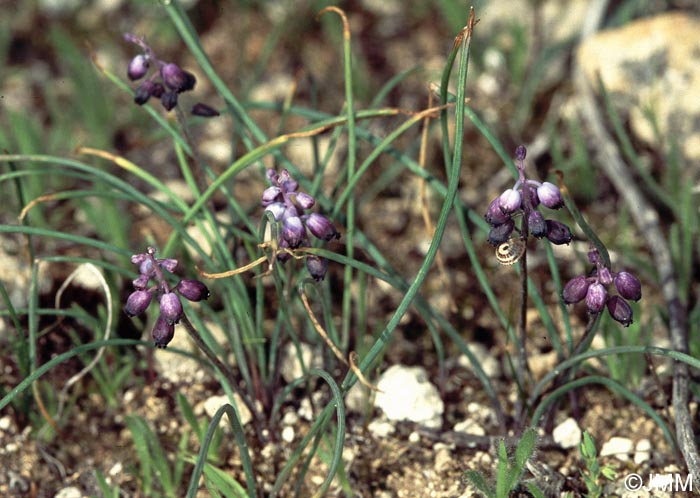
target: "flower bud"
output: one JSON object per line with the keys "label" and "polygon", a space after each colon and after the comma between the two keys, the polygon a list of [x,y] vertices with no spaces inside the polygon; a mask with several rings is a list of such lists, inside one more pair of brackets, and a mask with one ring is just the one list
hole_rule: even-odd
{"label": "flower bud", "polygon": [[523,145],[518,145],[516,149],[515,153],[517,161],[522,161],[525,159],[527,151],[526,152],[526,147]]}
{"label": "flower bud", "polygon": [[324,216],[317,213],[311,213],[306,219],[306,226],[313,235],[318,238],[325,241],[329,241],[334,238],[339,239],[340,235],[337,231],[332,223]]}
{"label": "flower bud", "polygon": [[485,219],[490,225],[495,226],[501,225],[510,219],[509,215],[504,214],[499,205],[500,197],[497,197],[491,202],[485,215]]}
{"label": "flower bud", "polygon": [[605,266],[601,266],[598,271],[597,276],[600,283],[606,287],[613,283],[612,275],[609,269]]}
{"label": "flower bud", "polygon": [[165,85],[176,93],[181,93],[185,91],[191,90],[194,88],[196,81],[194,75],[182,69],[174,63],[170,63],[164,65],[161,69],[161,77]]}
{"label": "flower bud", "polygon": [[197,302],[209,297],[210,293],[206,285],[200,281],[191,279],[182,279],[175,288],[182,296],[190,301]]}
{"label": "flower bud", "polygon": [[[541,203],[538,197],[536,188],[532,187],[529,183],[524,184],[522,188],[521,195],[529,201],[529,205],[531,208],[535,208]],[[525,199],[522,202],[523,206],[525,203]]]}
{"label": "flower bud", "polygon": [[265,189],[262,194],[261,198],[261,202],[262,206],[266,207],[270,205],[270,204],[274,202],[278,202],[280,196],[281,196],[282,192],[280,188],[275,186],[272,186]]}
{"label": "flower bud", "polygon": [[192,114],[197,116],[210,118],[211,117],[215,117],[220,115],[219,111],[208,105],[203,103],[197,103],[192,107],[191,112]]}
{"label": "flower bud", "polygon": [[589,312],[593,314],[600,313],[604,308],[607,298],[607,292],[602,284],[594,282],[589,285],[586,295],[586,304]]}
{"label": "flower bud", "polygon": [[628,272],[620,271],[614,278],[614,284],[616,289],[623,298],[635,301],[640,300],[642,296],[641,291],[641,283],[634,275]]}
{"label": "flower bud", "polygon": [[177,106],[178,94],[173,91],[165,92],[160,96],[160,100],[163,107],[168,111],[170,111]]}
{"label": "flower bud", "polygon": [[265,173],[266,176],[269,181],[273,184],[277,184],[278,182],[279,176],[277,172],[273,169],[267,169]]}
{"label": "flower bud", "polygon": [[615,295],[610,297],[607,302],[607,307],[609,312],[613,319],[617,321],[626,327],[633,323],[633,313],[629,304],[620,296]]}
{"label": "flower bud", "polygon": [[275,202],[265,207],[265,211],[271,213],[276,221],[281,220],[286,210],[285,205],[280,202]]}
{"label": "flower bud", "polygon": [[309,273],[314,280],[319,281],[323,280],[327,272],[329,264],[328,260],[314,255],[308,255],[306,258],[306,263],[307,269]]}
{"label": "flower bud", "polygon": [[549,182],[543,182],[542,185],[537,188],[537,195],[541,203],[545,206],[551,209],[560,209],[563,205],[563,200],[559,188],[555,185]]}
{"label": "flower bud", "polygon": [[531,234],[537,238],[541,238],[547,235],[547,225],[545,220],[542,214],[538,210],[534,210],[529,213],[528,218],[528,227]]}
{"label": "flower bud", "polygon": [[314,206],[315,200],[312,196],[304,192],[300,192],[295,194],[295,199],[299,206],[305,209],[309,209]]}
{"label": "flower bud", "polygon": [[140,54],[133,58],[130,62],[128,66],[127,75],[129,79],[133,81],[138,80],[142,78],[147,74],[149,67],[150,62],[148,56]]}
{"label": "flower bud", "polygon": [[282,249],[288,249],[290,248],[289,244],[287,240],[281,237],[278,244],[278,248],[281,249],[279,252],[277,252],[276,258],[279,262],[284,263],[290,259],[291,255]]}
{"label": "flower bud", "polygon": [[134,95],[134,102],[139,105],[145,104],[151,97],[160,98],[164,91],[163,86],[159,83],[155,82],[151,80],[146,80],[140,85],[136,89]]}
{"label": "flower bud", "polygon": [[497,246],[507,241],[510,237],[515,225],[513,220],[509,219],[504,223],[498,226],[492,227],[489,232],[488,237],[488,241],[492,246]]}
{"label": "flower bud", "polygon": [[562,298],[566,304],[571,304],[578,303],[586,297],[590,282],[587,277],[583,275],[580,275],[570,280],[564,287],[562,293]]}
{"label": "flower bud", "polygon": [[155,346],[158,348],[165,348],[169,342],[174,338],[174,325],[171,323],[161,315],[159,315],[152,331],[152,335],[155,342]]}
{"label": "flower bud", "polygon": [[150,278],[150,276],[146,275],[140,275],[138,278],[133,280],[132,283],[133,287],[138,290],[145,290],[148,285]]}
{"label": "flower bud", "polygon": [[280,238],[286,240],[290,248],[294,249],[300,246],[304,239],[306,234],[305,231],[304,226],[301,220],[298,216],[289,216],[284,219]]}
{"label": "flower bud", "polygon": [[177,323],[180,319],[183,313],[183,308],[178,296],[173,292],[167,292],[161,296],[160,303],[160,315],[170,323]]}
{"label": "flower bud", "polygon": [[127,315],[131,317],[142,314],[148,307],[152,298],[152,293],[145,290],[136,290],[128,296],[124,309]]}
{"label": "flower bud", "polygon": [[509,214],[515,211],[520,208],[521,204],[521,193],[517,190],[511,189],[507,189],[500,195],[499,200],[499,206],[504,214]]}
{"label": "flower bud", "polygon": [[600,255],[596,247],[591,247],[588,252],[587,255],[588,259],[591,264],[597,265],[601,260]]}
{"label": "flower bud", "polygon": [[163,259],[158,259],[157,261],[159,266],[167,271],[171,273],[174,272],[177,267],[178,263],[179,262],[175,259],[171,258],[167,258]]}
{"label": "flower bud", "polygon": [[556,245],[569,244],[572,239],[572,235],[568,226],[560,222],[553,220],[546,220],[547,230],[547,237],[549,241]]}

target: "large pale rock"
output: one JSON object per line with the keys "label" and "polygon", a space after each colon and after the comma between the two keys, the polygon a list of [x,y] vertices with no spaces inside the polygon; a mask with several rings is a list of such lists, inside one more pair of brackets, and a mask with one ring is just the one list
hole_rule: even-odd
{"label": "large pale rock", "polygon": [[429,382],[426,370],[421,367],[409,367],[401,365],[395,365],[384,371],[376,387],[380,390],[377,394],[375,403],[386,415],[391,420],[409,420],[433,428],[441,427],[444,405],[435,386]]}
{"label": "large pale rock", "polygon": [[[629,117],[632,132],[640,139],[658,149],[667,148],[672,140],[676,140],[685,159],[691,161],[700,161],[700,35],[700,19],[679,12],[664,14],[632,22],[622,27],[601,32],[584,41],[577,52],[578,61],[589,82],[597,89],[599,76],[613,100],[614,105],[624,118]],[[653,115],[660,137],[655,131],[653,122],[647,115],[650,111]]]}

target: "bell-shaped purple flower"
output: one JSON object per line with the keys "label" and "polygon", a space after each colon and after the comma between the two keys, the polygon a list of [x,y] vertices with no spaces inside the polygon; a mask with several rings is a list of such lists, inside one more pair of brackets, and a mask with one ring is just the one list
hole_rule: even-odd
{"label": "bell-shaped purple flower", "polygon": [[560,209],[563,205],[563,199],[559,188],[555,185],[549,182],[543,182],[537,189],[537,195],[541,203],[545,206],[551,209]]}
{"label": "bell-shaped purple flower", "polygon": [[124,309],[127,315],[131,317],[141,314],[146,311],[152,300],[152,292],[144,290],[136,290],[129,295]]}
{"label": "bell-shaped purple flower", "polygon": [[149,68],[150,62],[149,58],[146,55],[140,54],[133,58],[130,62],[128,66],[127,73],[128,78],[133,81],[138,80],[144,77],[147,73]]}
{"label": "bell-shaped purple flower", "polygon": [[157,261],[160,267],[171,273],[175,271],[177,267],[178,263],[177,259],[171,258],[167,258],[163,259],[158,259]]}
{"label": "bell-shaped purple flower", "polygon": [[617,273],[614,279],[614,284],[616,289],[623,298],[638,301],[642,296],[640,281],[632,274],[628,272],[622,271]]}
{"label": "bell-shaped purple flower", "polygon": [[280,202],[275,202],[265,207],[265,211],[271,213],[275,221],[280,221],[283,217],[286,211],[286,208],[284,204]]}
{"label": "bell-shaped purple flower", "polygon": [[500,225],[492,227],[489,232],[488,237],[488,241],[492,246],[497,246],[507,241],[510,237],[514,229],[515,224],[513,220],[509,219],[504,223]]}
{"label": "bell-shaped purple flower", "polygon": [[164,92],[163,86],[159,83],[155,82],[151,80],[146,80],[140,85],[136,88],[134,95],[134,102],[139,105],[143,105],[152,97],[156,98],[160,98]]}
{"label": "bell-shaped purple flower", "polygon": [[327,259],[323,258],[313,255],[308,255],[306,258],[306,263],[307,269],[309,273],[314,280],[319,281],[323,280],[327,272],[329,264]]}
{"label": "bell-shaped purple flower", "polygon": [[203,103],[197,103],[191,108],[191,113],[196,116],[205,117],[207,118],[219,116],[220,115],[219,111],[208,105]]}
{"label": "bell-shaped purple flower", "polygon": [[173,109],[177,106],[178,98],[178,94],[174,91],[169,91],[163,93],[160,97],[161,104],[167,111],[171,111]]}
{"label": "bell-shaped purple flower", "polygon": [[206,285],[199,280],[189,279],[181,279],[176,288],[178,293],[189,301],[197,302],[209,297],[210,293]]}
{"label": "bell-shaped purple flower", "polygon": [[183,308],[178,295],[173,292],[167,292],[161,296],[160,303],[160,315],[170,323],[177,323],[180,319],[183,313]]}
{"label": "bell-shaped purple flower", "polygon": [[150,276],[148,275],[141,275],[132,281],[132,284],[135,289],[140,290],[145,290],[150,280]]}
{"label": "bell-shaped purple flower", "polygon": [[501,225],[511,218],[508,214],[504,214],[499,205],[500,197],[496,197],[490,204],[485,215],[485,219],[490,225],[495,226]]}
{"label": "bell-shaped purple flower", "polygon": [[613,319],[617,321],[626,327],[633,323],[633,313],[629,304],[621,297],[617,295],[613,295],[607,301],[607,307],[609,312]]}
{"label": "bell-shaped purple flower", "polygon": [[569,244],[572,239],[572,235],[568,226],[563,223],[553,220],[546,220],[547,230],[547,238],[552,244],[558,245]]}
{"label": "bell-shaped purple flower", "polygon": [[509,214],[514,212],[521,207],[521,195],[520,191],[512,189],[507,189],[500,195],[499,200],[499,206],[504,214]]}
{"label": "bell-shaped purple flower", "polygon": [[591,283],[585,275],[580,275],[570,280],[564,287],[562,293],[562,298],[566,304],[572,304],[577,303],[584,299],[587,295],[588,289]]}
{"label": "bell-shaped purple flower", "polygon": [[607,300],[607,292],[604,286],[597,282],[592,282],[587,289],[586,298],[586,304],[589,312],[593,314],[599,313],[603,310]]}
{"label": "bell-shaped purple flower", "polygon": [[528,227],[531,234],[537,238],[541,238],[547,235],[547,225],[545,220],[543,216],[540,212],[536,210],[531,210],[528,216]]}
{"label": "bell-shaped purple flower", "polygon": [[329,241],[334,238],[339,239],[340,235],[335,228],[335,226],[324,216],[317,213],[311,213],[306,219],[306,226],[313,235],[318,238],[325,241]]}
{"label": "bell-shaped purple flower", "polygon": [[301,219],[297,216],[291,216],[284,218],[283,223],[282,230],[280,235],[281,239],[286,240],[290,248],[294,249],[300,246],[305,237],[305,229]]}
{"label": "bell-shaped purple flower", "polygon": [[282,192],[280,188],[276,186],[272,186],[265,189],[261,197],[261,202],[262,206],[266,207],[275,202],[280,202],[281,198]]}
{"label": "bell-shaped purple flower", "polygon": [[190,90],[194,88],[196,81],[196,79],[193,74],[180,68],[177,64],[171,63],[162,65],[161,70],[161,77],[166,87],[178,93]]}
{"label": "bell-shaped purple flower", "polygon": [[310,195],[303,192],[299,192],[294,195],[296,201],[301,208],[306,210],[312,208],[315,203],[315,199]]}
{"label": "bell-shaped purple flower", "polygon": [[158,348],[165,348],[174,337],[174,325],[161,315],[159,315],[156,321],[152,332],[152,336],[155,342],[155,346]]}
{"label": "bell-shaped purple flower", "polygon": [[597,272],[598,280],[600,283],[606,287],[613,283],[613,278],[609,268],[602,265]]}

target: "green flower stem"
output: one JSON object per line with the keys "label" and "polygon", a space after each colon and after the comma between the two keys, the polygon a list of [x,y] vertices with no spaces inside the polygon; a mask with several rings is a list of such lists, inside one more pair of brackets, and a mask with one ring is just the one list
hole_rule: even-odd
{"label": "green flower stem", "polygon": [[247,395],[241,391],[233,372],[228,366],[224,364],[202,339],[185,314],[183,314],[179,322],[184,326],[192,340],[214,365],[221,375],[225,377],[232,391],[236,393],[249,410],[253,418],[258,440],[262,442],[267,439],[263,436],[263,421],[261,415]]}

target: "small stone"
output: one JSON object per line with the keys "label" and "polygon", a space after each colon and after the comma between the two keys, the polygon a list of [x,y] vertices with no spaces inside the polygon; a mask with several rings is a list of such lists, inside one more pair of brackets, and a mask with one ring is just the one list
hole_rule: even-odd
{"label": "small stone", "polygon": [[359,382],[358,382],[352,386],[345,397],[345,404],[346,410],[358,413],[362,413],[366,412],[369,406],[369,399],[370,397],[368,389]]}
{"label": "small stone", "polygon": [[83,494],[79,488],[72,486],[61,489],[54,496],[54,498],[83,498]]}
{"label": "small stone", "polygon": [[378,438],[384,438],[395,432],[396,429],[393,424],[385,420],[375,419],[368,424],[368,431]]}
{"label": "small stone", "polygon": [[[229,399],[227,395],[214,395],[205,400],[203,403],[204,410],[209,417],[213,417],[221,406],[229,403]],[[249,409],[243,403],[238,394],[234,393],[233,396],[235,402],[241,425],[245,425],[252,420],[252,415]],[[220,425],[222,427],[231,427],[226,414],[221,418]]]}
{"label": "small stone", "polygon": [[635,464],[639,465],[647,461],[651,458],[651,451],[652,447],[651,443],[649,439],[644,438],[638,441],[635,447],[634,460]]}
{"label": "small stone", "polygon": [[478,436],[486,436],[486,431],[475,420],[471,419],[466,419],[454,425],[453,431],[460,432],[466,434]]}
{"label": "small stone", "polygon": [[295,424],[299,421],[299,416],[295,412],[290,410],[290,411],[285,412],[283,417],[282,418],[282,424],[285,425],[291,426]]}
{"label": "small stone", "polygon": [[552,434],[554,442],[560,445],[562,448],[567,449],[576,447],[580,444],[582,437],[582,432],[575,419],[569,417],[557,426],[554,429]]}
{"label": "small stone", "polygon": [[282,429],[281,437],[285,442],[289,443],[293,442],[295,436],[295,432],[293,427],[289,426],[287,426]]}
{"label": "small stone", "polygon": [[629,453],[631,453],[633,449],[633,442],[629,438],[619,437],[613,437],[603,445],[600,452],[600,457],[613,456],[619,460],[625,462],[629,460]]}
{"label": "small stone", "polygon": [[[283,348],[282,353],[280,371],[282,378],[288,383],[304,375],[304,371],[298,355],[297,349],[293,343],[289,343]],[[315,362],[313,355],[313,350],[311,346],[305,343],[300,343],[301,356],[306,370],[319,366],[317,359]]]}
{"label": "small stone", "polygon": [[377,386],[380,391],[376,397],[375,403],[386,415],[391,420],[406,420],[418,423],[433,428],[439,428],[442,424],[442,416],[444,409],[444,405],[437,388],[428,381],[428,373],[423,367],[408,367],[401,365],[395,365],[384,371],[379,380]]}
{"label": "small stone", "polygon": [[298,415],[302,418],[309,421],[313,419],[313,411],[311,403],[308,398],[303,398],[300,403],[300,406],[298,410]]}
{"label": "small stone", "polygon": [[112,466],[108,472],[108,475],[112,477],[116,477],[121,474],[122,474],[123,470],[123,465],[121,462],[117,462]]}
{"label": "small stone", "polygon": [[419,442],[420,442],[420,435],[418,432],[414,431],[413,431],[409,434],[408,439],[408,441],[415,444]]}
{"label": "small stone", "polygon": [[0,431],[8,431],[10,428],[12,424],[12,419],[7,415],[0,418]]}
{"label": "small stone", "polygon": [[434,467],[436,472],[441,473],[447,471],[450,467],[453,460],[450,450],[447,448],[441,448],[436,452],[435,456],[435,460]]}
{"label": "small stone", "polygon": [[[469,348],[475,356],[485,373],[490,378],[495,378],[501,375],[500,363],[496,359],[483,344],[475,342],[471,342],[467,344]],[[470,361],[465,355],[461,355],[458,360],[459,365],[473,372],[473,367]]]}

